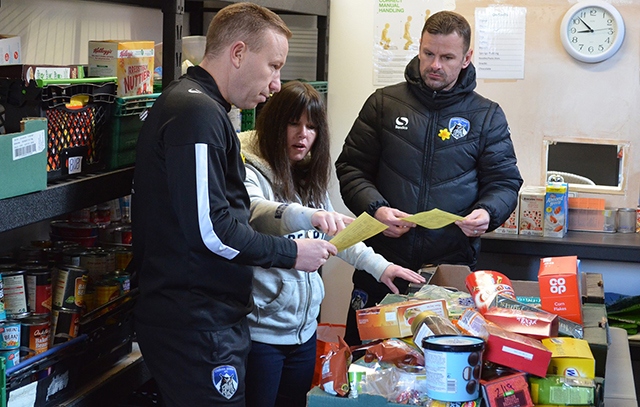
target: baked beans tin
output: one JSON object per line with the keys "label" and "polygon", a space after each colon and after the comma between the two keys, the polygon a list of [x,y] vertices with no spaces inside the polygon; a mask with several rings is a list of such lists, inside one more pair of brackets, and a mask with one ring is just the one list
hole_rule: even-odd
{"label": "baked beans tin", "polygon": [[84,306],[84,299],[87,283],[87,270],[83,268],[69,265],[63,265],[56,268],[56,278],[53,284],[53,306],[55,307],[78,312],[82,310]]}
{"label": "baked beans tin", "polygon": [[0,349],[12,349],[20,347],[20,329],[21,325],[20,321],[6,321],[0,324]]}
{"label": "baked beans tin", "polygon": [[29,265],[24,267],[26,274],[28,308],[32,315],[49,315],[51,309],[52,299],[52,273],[50,267],[43,265]]}
{"label": "baked beans tin", "polygon": [[109,279],[114,280],[118,283],[119,287],[119,295],[121,296],[129,292],[131,288],[131,282],[130,273],[123,270],[116,270],[106,275],[105,279]]}
{"label": "baked beans tin", "polygon": [[78,336],[79,328],[80,313],[75,311],[60,309],[54,309],[52,312],[50,334],[50,345],[51,347],[57,344],[66,342]]}
{"label": "baked beans tin", "polygon": [[20,356],[23,360],[44,352],[49,349],[50,324],[50,320],[48,316],[33,316],[21,320],[20,346],[21,350]]}
{"label": "baked beans tin", "polygon": [[26,317],[30,315],[28,310],[27,295],[26,281],[25,277],[26,275],[25,271],[17,267],[11,268],[2,268],[0,274],[2,277],[3,286],[4,302],[6,317],[12,319],[18,319]]}
{"label": "baked beans tin", "polygon": [[20,351],[19,347],[14,349],[0,349],[0,357],[4,357],[6,362],[6,366],[5,364],[6,369],[13,367],[19,364],[20,360]]}

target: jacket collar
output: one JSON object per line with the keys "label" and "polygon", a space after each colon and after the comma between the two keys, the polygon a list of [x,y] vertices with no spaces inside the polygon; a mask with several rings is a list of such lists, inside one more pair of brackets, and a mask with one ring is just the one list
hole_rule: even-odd
{"label": "jacket collar", "polygon": [[231,109],[231,104],[223,98],[217,85],[213,77],[204,69],[199,66],[192,66],[187,69],[187,73],[184,76],[198,83],[208,95],[209,96],[221,104],[228,113]]}
{"label": "jacket collar", "polygon": [[457,81],[453,88],[443,91],[435,91],[426,85],[422,79],[420,74],[418,57],[416,56],[410,61],[405,70],[405,78],[413,94],[426,106],[430,109],[438,110],[456,103],[474,90],[476,86],[476,74],[474,65],[471,63],[461,71]]}

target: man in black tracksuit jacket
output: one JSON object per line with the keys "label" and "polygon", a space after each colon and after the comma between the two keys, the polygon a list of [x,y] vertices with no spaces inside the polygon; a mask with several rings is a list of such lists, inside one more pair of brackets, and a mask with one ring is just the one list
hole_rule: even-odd
{"label": "man in black tracksuit jacket", "polygon": [[280,71],[286,59],[290,31],[278,16],[263,7],[248,3],[236,3],[223,9],[216,14],[209,28],[205,58],[199,66],[189,68],[185,75],[165,89],[150,111],[138,138],[132,207],[134,263],[138,271],[140,293],[134,312],[138,340],[146,364],[157,383],[165,406],[244,406],[245,372],[246,359],[251,345],[246,315],[252,310],[252,266],[293,268],[313,273],[331,254],[336,254],[335,246],[323,240],[313,239],[294,240],[257,233],[248,225],[250,201],[244,184],[245,168],[240,152],[240,142],[227,115],[232,103],[241,108],[251,109],[280,89]]}
{"label": "man in black tracksuit jacket", "polygon": [[[343,199],[348,208],[356,215],[367,212],[389,226],[388,230],[366,242],[389,260],[415,271],[425,264],[454,264],[475,265],[480,247],[480,234],[495,229],[504,222],[516,207],[518,192],[522,183],[505,115],[499,105],[474,92],[476,85],[475,69],[471,62],[470,28],[463,16],[447,11],[431,15],[423,29],[418,56],[409,63],[405,70],[406,81],[377,90],[366,101],[346,139],[336,165]],[[348,315],[345,339],[350,345],[359,343],[355,314],[356,309],[373,306],[390,291],[361,270],[356,270],[353,276],[354,289]],[[405,216],[435,208],[460,215],[466,218],[440,229],[429,230],[401,220]]]}

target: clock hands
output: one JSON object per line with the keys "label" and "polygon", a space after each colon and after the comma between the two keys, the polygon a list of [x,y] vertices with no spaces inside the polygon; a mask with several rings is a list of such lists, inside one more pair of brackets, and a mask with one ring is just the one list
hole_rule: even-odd
{"label": "clock hands", "polygon": [[579,17],[579,20],[587,27],[588,31],[579,31],[582,32],[592,32],[594,31],[583,19]]}
{"label": "clock hands", "polygon": [[598,29],[594,29],[586,30],[577,31],[577,33],[587,33],[591,32],[592,33],[596,31],[612,30],[610,29],[612,28],[602,28]]}

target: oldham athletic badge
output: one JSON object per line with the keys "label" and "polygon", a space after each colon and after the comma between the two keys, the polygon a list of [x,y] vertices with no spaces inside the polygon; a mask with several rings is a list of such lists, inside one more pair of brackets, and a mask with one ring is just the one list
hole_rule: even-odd
{"label": "oldham athletic badge", "polygon": [[232,366],[228,365],[224,365],[213,369],[212,374],[212,380],[215,387],[221,395],[227,399],[229,399],[235,394],[238,387],[238,377],[236,369]]}

